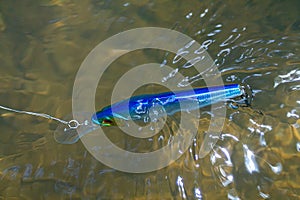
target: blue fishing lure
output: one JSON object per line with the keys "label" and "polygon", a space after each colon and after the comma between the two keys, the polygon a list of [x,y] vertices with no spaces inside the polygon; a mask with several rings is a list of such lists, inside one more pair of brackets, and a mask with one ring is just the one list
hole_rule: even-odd
{"label": "blue fishing lure", "polygon": [[[103,126],[116,126],[116,120],[122,120],[129,121],[127,120],[139,121],[149,117],[149,110],[154,106],[158,105],[164,107],[165,113],[169,116],[180,111],[189,111],[201,108],[218,102],[225,101],[233,101],[239,104],[249,105],[251,99],[245,90],[245,87],[238,84],[228,84],[230,85],[208,87],[206,88],[195,88],[192,90],[185,90],[174,92],[167,92],[156,94],[149,94],[134,96],[128,99],[118,102],[106,107],[99,111],[95,113],[92,117],[92,122],[98,125]],[[237,101],[233,100],[239,98]]]}

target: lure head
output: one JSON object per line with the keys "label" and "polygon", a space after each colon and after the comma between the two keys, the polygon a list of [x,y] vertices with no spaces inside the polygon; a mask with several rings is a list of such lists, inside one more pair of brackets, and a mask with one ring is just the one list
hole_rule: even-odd
{"label": "lure head", "polygon": [[108,106],[97,112],[92,116],[92,122],[100,126],[107,127],[115,126],[120,125],[118,126],[123,126],[125,125],[124,120],[126,120],[127,119],[117,113],[113,113],[110,106]]}
{"label": "lure head", "polygon": [[101,126],[105,127],[116,126],[117,124],[113,117],[107,117],[103,118],[97,119],[98,124]]}
{"label": "lure head", "polygon": [[101,113],[98,112],[96,113],[92,116],[92,122],[101,126],[105,127],[116,126],[117,124],[114,118],[115,117],[109,116],[104,116],[106,115],[101,116]]}

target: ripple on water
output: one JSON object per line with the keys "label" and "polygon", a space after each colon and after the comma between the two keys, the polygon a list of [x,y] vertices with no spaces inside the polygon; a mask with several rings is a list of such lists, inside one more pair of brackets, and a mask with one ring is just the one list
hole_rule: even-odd
{"label": "ripple on water", "polygon": [[[219,141],[209,155],[203,159],[199,159],[198,152],[210,119],[208,115],[202,114],[198,133],[189,150],[178,160],[164,169],[146,174],[129,174],[118,172],[101,164],[88,154],[81,143],[70,145],[59,145],[54,142],[48,123],[5,113],[1,115],[0,124],[1,128],[0,195],[4,198],[50,199],[69,198],[130,199],[134,198],[165,199],[252,199],[295,199],[300,197],[300,185],[299,164],[300,160],[299,83],[299,25],[297,3],[265,1],[257,3],[253,1],[244,2],[200,1],[185,3],[169,1],[154,2],[130,0],[126,2],[108,1],[94,1],[77,4],[67,1],[52,1],[47,5],[42,2],[41,9],[49,11],[51,15],[34,20],[20,20],[25,12],[28,19],[30,11],[38,13],[35,9],[13,5],[12,13],[8,13],[2,8],[0,27],[5,21],[5,30],[1,32],[0,54],[8,59],[0,58],[4,67],[0,72],[9,75],[1,78],[0,91],[1,100],[6,104],[22,108],[34,108],[40,111],[49,111],[60,115],[71,112],[67,108],[70,103],[70,94],[73,76],[85,55],[100,41],[113,34],[131,28],[146,26],[154,26],[172,27],[176,22],[175,29],[191,36],[202,45],[202,49],[192,49],[192,43],[187,45],[176,55],[167,55],[162,61],[163,65],[174,64],[174,71],[166,77],[165,81],[172,80],[179,72],[186,76],[178,82],[179,88],[191,84],[199,86],[204,85],[203,76],[192,70],[192,64],[199,63],[203,59],[200,55],[203,48],[207,50],[215,62],[224,79],[224,83],[237,83],[246,82],[252,86],[255,94],[252,108],[227,109],[228,115]],[[116,140],[118,145],[129,148],[146,148],[141,142],[135,146],[136,141],[126,141],[126,137],[115,137],[115,131],[110,130],[111,138]],[[152,140],[158,148],[168,143],[172,133],[172,127]],[[180,57],[188,51],[196,55],[196,59],[185,61]],[[107,77],[113,77],[119,70],[108,73]],[[14,24],[9,21],[13,15],[17,16]],[[208,70],[207,77],[212,77],[214,73]],[[15,14],[13,10],[22,10]],[[140,59],[136,57],[129,62]],[[39,28],[34,27],[37,22]]]}

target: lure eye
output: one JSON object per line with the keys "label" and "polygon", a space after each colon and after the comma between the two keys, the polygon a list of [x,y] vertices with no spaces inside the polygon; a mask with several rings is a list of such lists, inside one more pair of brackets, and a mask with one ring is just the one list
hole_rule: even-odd
{"label": "lure eye", "polygon": [[116,125],[116,124],[113,119],[109,118],[106,118],[102,120],[101,125],[103,126],[107,126],[107,127]]}

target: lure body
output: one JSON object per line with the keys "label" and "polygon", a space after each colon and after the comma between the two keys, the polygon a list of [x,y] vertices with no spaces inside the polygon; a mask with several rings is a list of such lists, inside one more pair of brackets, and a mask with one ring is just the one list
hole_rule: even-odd
{"label": "lure body", "polygon": [[156,94],[149,94],[134,96],[129,99],[123,100],[106,107],[99,111],[95,113],[92,117],[92,122],[101,126],[111,126],[116,125],[114,121],[118,119],[125,120],[134,120],[132,121],[144,120],[149,117],[149,112],[151,108],[158,105],[163,107],[167,115],[172,115],[177,112],[184,110],[185,111],[189,111],[201,108],[218,102],[225,101],[246,95],[243,89],[239,84],[230,84],[230,85],[207,87],[209,88],[195,88],[192,90],[185,90],[174,92],[167,92]]}

